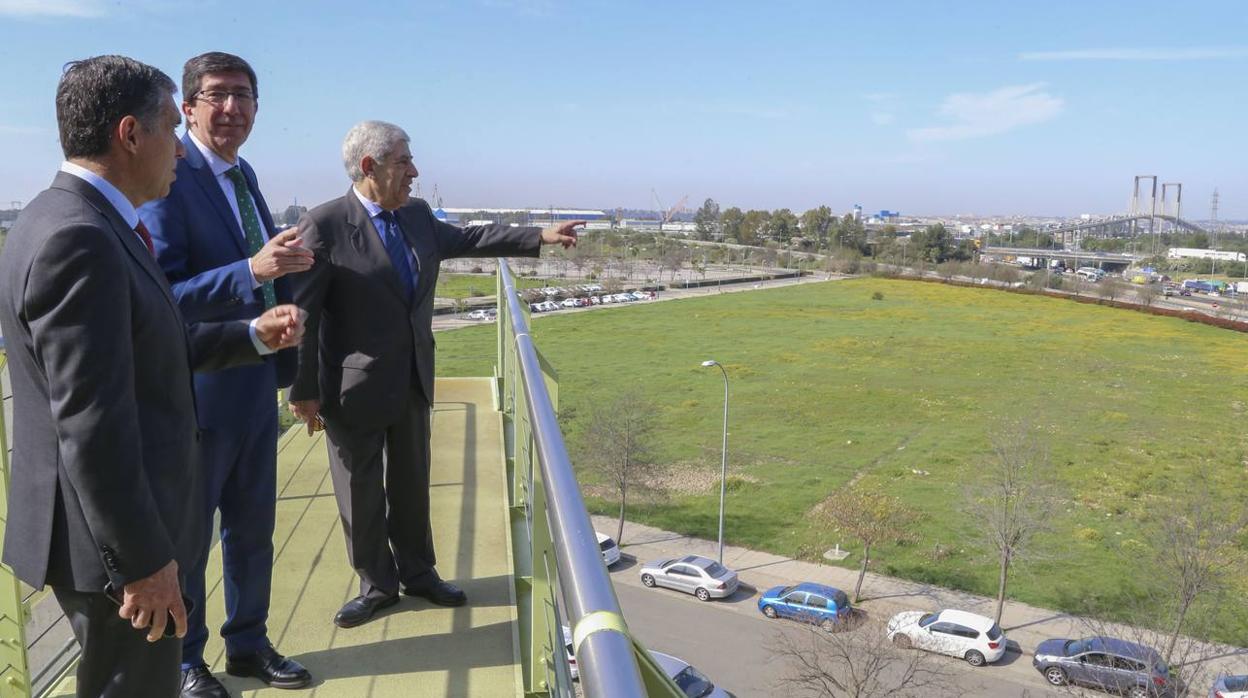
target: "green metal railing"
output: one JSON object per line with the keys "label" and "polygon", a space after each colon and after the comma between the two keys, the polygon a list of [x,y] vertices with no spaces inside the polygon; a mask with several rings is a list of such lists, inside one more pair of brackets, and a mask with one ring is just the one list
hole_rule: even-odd
{"label": "green metal railing", "polygon": [[670,680],[628,630],[612,586],[559,429],[557,417],[558,375],[542,356],[529,336],[529,310],[519,297],[506,260],[498,260],[497,394],[506,427],[510,511],[518,609],[523,692],[525,696],[569,696],[573,694],[561,626],[569,625],[584,695],[594,698],[622,697],[683,698],[683,692]]}
{"label": "green metal railing", "polygon": [[[31,695],[30,674],[27,658],[25,625],[29,618],[29,607],[23,602],[21,586],[13,572],[6,566],[0,566],[0,698],[26,698]],[[7,507],[9,484],[9,448],[5,405],[0,411],[0,534],[4,529],[4,525],[7,521]],[[0,339],[0,375],[7,375],[7,354]]]}

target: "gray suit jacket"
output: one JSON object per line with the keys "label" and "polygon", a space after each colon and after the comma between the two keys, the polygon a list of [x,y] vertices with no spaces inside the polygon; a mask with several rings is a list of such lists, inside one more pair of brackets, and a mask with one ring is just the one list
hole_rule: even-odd
{"label": "gray suit jacket", "polygon": [[190,567],[197,518],[196,420],[191,367],[208,370],[259,359],[251,343],[246,320],[186,326],[157,262],[108,201],[90,183],[61,172],[51,186],[27,206],[10,232],[0,258],[0,324],[5,340],[13,391],[14,439],[3,561],[31,586],[51,585],[98,593],[109,580],[117,587],[150,575],[175,558],[183,570]]}
{"label": "gray suit jacket", "polygon": [[352,190],[345,195],[309,211],[299,223],[304,246],[315,253],[314,267],[307,272],[292,276],[296,304],[308,312],[305,335],[299,351],[299,367],[289,395],[292,400],[319,399],[326,416],[340,418],[354,427],[373,428],[393,423],[407,405],[410,387],[418,385],[431,405],[433,400],[435,342],[432,331],[433,300],[441,260],[455,257],[536,256],[540,253],[540,228],[499,225],[459,228],[436,219],[425,200],[412,199],[397,211],[397,219],[416,257],[419,276],[411,305],[406,301],[397,275],[369,215]]}

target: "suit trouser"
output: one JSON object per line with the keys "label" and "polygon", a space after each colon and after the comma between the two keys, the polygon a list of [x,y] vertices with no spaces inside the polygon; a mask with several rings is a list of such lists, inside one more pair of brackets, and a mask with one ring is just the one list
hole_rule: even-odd
{"label": "suit trouser", "polygon": [[229,656],[253,652],[267,645],[267,616],[269,611],[274,549],[272,541],[275,521],[277,416],[274,398],[263,403],[255,418],[244,429],[203,429],[200,437],[201,483],[201,519],[196,562],[186,574],[185,593],[194,605],[188,617],[188,631],[183,643],[182,668],[205,663],[203,653],[209,634],[205,619],[206,571],[212,543],[214,514],[219,508],[226,621],[220,629]]}
{"label": "suit trouser", "polygon": [[432,571],[436,562],[431,529],[429,505],[430,431],[430,406],[419,388],[411,388],[408,405],[396,421],[381,428],[355,428],[336,414],[325,414],[332,479],[347,545],[348,558],[359,576],[361,596],[387,597],[398,593],[400,583],[410,586]]}
{"label": "suit trouser", "polygon": [[152,644],[146,640],[147,630],[135,630],[127,620],[118,617],[118,605],[104,594],[81,592],[54,586],[53,591],[82,650],[77,669],[77,697],[83,698],[173,698],[179,695],[181,680],[179,665],[181,642],[177,637],[165,637]]}

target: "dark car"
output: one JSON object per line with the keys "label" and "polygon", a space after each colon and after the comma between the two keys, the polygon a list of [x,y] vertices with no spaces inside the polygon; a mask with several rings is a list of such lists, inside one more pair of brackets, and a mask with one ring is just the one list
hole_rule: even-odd
{"label": "dark car", "polygon": [[1105,637],[1078,639],[1051,639],[1043,641],[1037,648],[1033,658],[1033,665],[1052,686],[1078,684],[1136,698],[1172,698],[1180,693],[1176,678],[1171,676],[1170,670],[1159,653],[1150,647],[1115,638]]}
{"label": "dark car", "polygon": [[758,602],[758,609],[769,618],[791,618],[818,625],[830,630],[838,624],[849,618],[852,611],[848,596],[842,590],[815,583],[805,582],[791,586],[776,586],[763,593]]}

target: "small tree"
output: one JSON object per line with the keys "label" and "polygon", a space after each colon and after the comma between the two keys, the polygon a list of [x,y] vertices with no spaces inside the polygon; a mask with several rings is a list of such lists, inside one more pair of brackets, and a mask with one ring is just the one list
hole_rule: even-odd
{"label": "small tree", "polygon": [[927,653],[893,647],[887,639],[887,629],[881,621],[867,621],[863,627],[850,632],[822,632],[817,626],[784,630],[764,646],[769,654],[786,666],[780,680],[784,695],[809,696],[821,698],[850,698],[921,697],[951,694],[953,676],[942,662],[936,661]]}
{"label": "small tree", "polygon": [[966,495],[968,514],[980,524],[972,528],[997,555],[999,567],[999,582],[994,620],[1000,624],[1010,570],[1015,562],[1029,554],[1031,542],[1037,533],[1046,530],[1054,504],[1054,499],[1048,482],[1049,462],[1047,445],[1038,441],[1025,424],[1015,424],[993,439],[992,457],[989,463],[985,480],[969,488]]}
{"label": "small tree", "polygon": [[607,401],[596,403],[589,417],[582,441],[582,462],[599,472],[612,484],[619,496],[619,515],[616,540],[621,545],[629,488],[652,467],[651,441],[657,407],[636,390],[628,390]]}
{"label": "small tree", "polygon": [[871,557],[872,547],[882,544],[907,542],[914,539],[914,527],[918,519],[917,513],[907,507],[899,500],[893,497],[856,486],[850,486],[835,493],[824,501],[818,513],[824,520],[839,530],[863,542],[863,552],[858,577],[854,591],[854,602],[859,601],[861,588]]}
{"label": "small tree", "polygon": [[1237,544],[1240,533],[1248,523],[1248,518],[1238,497],[1220,497],[1210,490],[1206,483],[1199,483],[1185,500],[1163,510],[1150,537],[1156,544],[1151,576],[1159,586],[1159,595],[1163,608],[1169,606],[1172,614],[1169,638],[1163,655],[1170,663],[1190,612],[1198,600],[1223,591],[1243,568],[1244,554]]}

